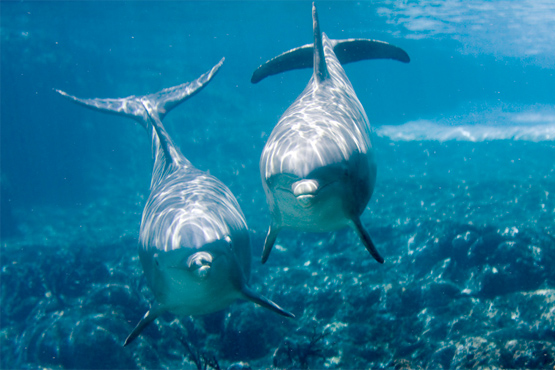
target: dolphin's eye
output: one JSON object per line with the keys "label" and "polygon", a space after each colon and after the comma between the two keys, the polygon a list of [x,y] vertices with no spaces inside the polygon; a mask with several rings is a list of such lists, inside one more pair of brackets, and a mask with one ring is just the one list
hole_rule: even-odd
{"label": "dolphin's eye", "polygon": [[228,235],[227,234],[224,238],[224,239],[228,244],[230,249],[233,249],[233,242],[230,236]]}

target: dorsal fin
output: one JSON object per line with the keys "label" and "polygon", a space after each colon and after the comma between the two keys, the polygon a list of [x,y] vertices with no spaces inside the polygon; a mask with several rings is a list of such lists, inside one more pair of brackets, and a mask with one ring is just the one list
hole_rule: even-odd
{"label": "dorsal fin", "polygon": [[329,77],[329,72],[326,63],[322,39],[322,34],[320,30],[318,16],[316,8],[314,2],[312,6],[313,30],[314,36],[313,65],[314,65],[314,78],[317,82],[321,82]]}
{"label": "dorsal fin", "polygon": [[137,96],[133,95],[125,98],[111,99],[83,99],[68,94],[60,90],[54,90],[63,96],[77,103],[92,109],[125,116],[135,119],[148,131],[153,129],[159,139],[161,148],[166,158],[166,162],[176,164],[181,164],[188,161],[181,155],[173,144],[162,123],[163,119],[168,112],[189,98],[197,93],[204,88],[217,72],[223,63],[225,58],[222,58],[219,63],[195,80],[191,82],[164,89],[156,93],[142,96]]}

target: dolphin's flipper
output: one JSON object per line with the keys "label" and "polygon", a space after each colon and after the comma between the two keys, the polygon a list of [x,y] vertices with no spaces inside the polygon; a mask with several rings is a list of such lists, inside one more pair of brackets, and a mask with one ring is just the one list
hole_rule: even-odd
{"label": "dolphin's flipper", "polygon": [[376,261],[383,264],[384,260],[377,250],[374,244],[365,228],[363,227],[361,222],[358,217],[353,220],[353,227],[361,239],[366,248],[370,254],[374,257]]}
{"label": "dolphin's flipper", "polygon": [[267,260],[279,233],[280,229],[273,224],[271,224],[269,228],[268,233],[266,237],[264,246],[261,261],[263,265]]}
{"label": "dolphin's flipper", "polygon": [[283,316],[294,318],[295,316],[291,313],[283,309],[275,303],[267,298],[253,291],[249,288],[245,286],[241,291],[244,297],[244,298],[270,310]]}
{"label": "dolphin's flipper", "polygon": [[153,321],[159,316],[166,311],[166,308],[156,303],[151,310],[149,310],[139,322],[133,330],[126,339],[123,346],[126,346],[139,336],[145,327]]}

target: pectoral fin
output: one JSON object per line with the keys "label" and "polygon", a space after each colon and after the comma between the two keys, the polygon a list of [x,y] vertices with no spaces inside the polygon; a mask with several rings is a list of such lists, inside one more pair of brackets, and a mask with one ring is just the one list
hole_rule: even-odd
{"label": "pectoral fin", "polygon": [[277,236],[281,228],[277,227],[273,224],[271,224],[269,228],[267,236],[265,242],[261,260],[262,264],[264,264],[267,260],[274,244],[277,238]]}
{"label": "pectoral fin", "polygon": [[294,318],[295,316],[291,313],[283,309],[275,303],[267,298],[251,290],[248,286],[244,286],[241,291],[244,297],[244,298],[272,311],[286,317]]}
{"label": "pectoral fin", "polygon": [[152,308],[152,309],[148,311],[125,340],[124,347],[126,346],[138,337],[145,327],[153,321],[160,315],[166,311],[166,308],[156,303]]}
{"label": "pectoral fin", "polygon": [[370,254],[374,257],[376,261],[380,263],[384,263],[384,258],[380,255],[371,239],[369,234],[363,226],[359,218],[353,219],[353,227],[361,239],[361,240]]}

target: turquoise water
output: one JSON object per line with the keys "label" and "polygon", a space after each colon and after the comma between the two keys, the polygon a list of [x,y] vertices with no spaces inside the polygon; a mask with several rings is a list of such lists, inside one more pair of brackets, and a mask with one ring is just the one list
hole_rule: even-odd
{"label": "turquoise water", "polygon": [[[555,365],[555,127],[555,5],[549,1],[431,1],[317,2],[322,31],[332,38],[372,38],[402,47],[412,57],[409,65],[388,60],[361,61],[344,67],[373,127],[378,167],[377,187],[362,219],[387,263],[380,265],[371,259],[351,230],[320,234],[283,232],[267,264],[258,263],[270,219],[258,168],[261,151],[279,117],[305,87],[311,71],[299,70],[274,76],[254,85],[249,82],[253,71],[265,61],[285,51],[312,42],[311,2],[177,2],[1,2],[1,9],[1,298],[1,368],[226,368],[237,363],[254,368],[448,368],[481,366],[551,368]],[[148,135],[131,120],[97,113],[69,103],[52,90],[57,88],[80,97],[120,97],[150,93],[197,78],[224,57],[222,70],[204,90],[169,114],[163,123],[182,152],[195,166],[220,178],[236,195],[250,227],[253,256],[252,286],[298,316],[295,320],[284,319],[246,302],[237,302],[222,312],[199,318],[162,316],[131,345],[123,349],[122,342],[154,300],[144,281],[136,249],[141,213],[148,195],[152,158]]]}

